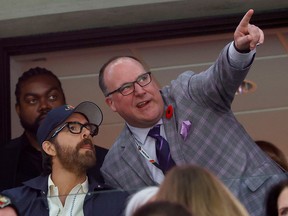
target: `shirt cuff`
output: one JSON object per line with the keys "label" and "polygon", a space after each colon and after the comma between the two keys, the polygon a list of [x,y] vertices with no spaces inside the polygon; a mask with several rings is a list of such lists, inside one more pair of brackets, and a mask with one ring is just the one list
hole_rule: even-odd
{"label": "shirt cuff", "polygon": [[243,69],[250,65],[256,52],[256,48],[253,50],[247,53],[241,53],[236,50],[234,46],[234,40],[230,45],[228,50],[228,54],[230,63],[232,67]]}

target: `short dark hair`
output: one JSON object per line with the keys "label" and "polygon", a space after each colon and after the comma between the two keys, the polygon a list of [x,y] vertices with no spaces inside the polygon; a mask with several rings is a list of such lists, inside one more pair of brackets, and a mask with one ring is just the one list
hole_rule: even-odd
{"label": "short dark hair", "polygon": [[121,58],[130,58],[135,60],[141,64],[143,63],[137,58],[136,57],[127,55],[128,56],[122,55],[124,56],[116,56],[111,58],[105,63],[103,65],[100,69],[99,74],[99,86],[103,94],[105,95],[109,92],[107,92],[107,87],[104,81],[104,72],[107,66],[114,61],[115,61]]}
{"label": "short dark hair", "polygon": [[34,77],[40,75],[46,75],[50,76],[54,78],[58,84],[63,94],[64,100],[65,101],[66,101],[63,89],[62,90],[62,85],[60,81],[56,75],[52,72],[46,69],[47,68],[36,67],[34,68],[32,68],[27,71],[25,71],[18,79],[18,83],[17,81],[15,92],[16,100],[16,104],[19,104],[20,102],[21,86],[23,83],[24,82],[32,77]]}
{"label": "short dark hair", "polygon": [[287,188],[288,188],[288,180],[284,180],[280,182],[271,187],[267,194],[266,201],[266,215],[273,216],[278,216],[278,200],[279,196],[284,189]]}
{"label": "short dark hair", "polygon": [[254,142],[267,154],[267,155],[279,165],[281,166],[281,167],[284,171],[288,171],[288,162],[285,155],[277,146],[270,142],[262,140],[258,140]]}

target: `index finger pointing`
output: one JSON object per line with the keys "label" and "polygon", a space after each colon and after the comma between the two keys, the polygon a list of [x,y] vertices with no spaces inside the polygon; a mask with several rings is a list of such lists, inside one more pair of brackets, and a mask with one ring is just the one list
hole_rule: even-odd
{"label": "index finger pointing", "polygon": [[239,26],[244,27],[248,27],[248,25],[251,19],[254,12],[253,8],[252,10],[251,8],[244,16],[241,21],[240,20]]}

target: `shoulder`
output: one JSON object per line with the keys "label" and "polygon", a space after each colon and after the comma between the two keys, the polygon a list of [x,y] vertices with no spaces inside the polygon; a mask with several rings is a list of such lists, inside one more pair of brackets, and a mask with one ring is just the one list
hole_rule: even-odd
{"label": "shoulder", "polygon": [[127,128],[125,125],[125,127],[118,137],[109,150],[106,156],[102,167],[101,168],[102,171],[108,169],[108,170],[119,171],[117,169],[121,167],[122,164],[123,166],[123,156],[126,157],[129,155],[129,157],[133,157],[134,151],[133,143],[134,145],[133,137]]}
{"label": "shoulder", "polygon": [[19,187],[17,187],[2,191],[1,194],[2,194],[9,197],[14,205],[20,210],[30,201],[31,201],[32,197],[33,197],[37,196],[37,192],[30,187],[25,185]]}
{"label": "shoulder", "polygon": [[27,138],[24,133],[22,135],[18,137],[11,140],[3,146],[5,151],[14,151],[14,155],[16,150],[17,151],[20,152],[23,147],[30,144],[28,139]]}
{"label": "shoulder", "polygon": [[[199,73],[196,73],[192,71],[186,71],[184,72],[183,72],[176,77],[176,79],[173,79],[170,84],[165,86],[161,89],[162,95],[163,96],[175,94],[175,95],[179,96],[179,92],[181,96],[182,89],[187,89],[190,85],[191,82],[193,82],[195,76],[195,79]],[[187,90],[183,90],[185,91]]]}
{"label": "shoulder", "polygon": [[25,135],[23,134],[22,136],[15,138],[11,140],[6,144],[4,146],[5,149],[10,149],[19,148],[21,147],[23,142],[25,142]]}
{"label": "shoulder", "polygon": [[[43,202],[43,199],[41,197],[42,194],[40,190],[34,187],[32,187],[28,184],[22,186],[2,191],[2,195],[3,194],[9,197],[20,213],[20,215],[37,215],[32,213],[32,212],[36,212],[39,207],[44,206],[41,204],[40,206],[40,202]],[[37,181],[34,183],[36,184],[39,182]],[[32,181],[31,179],[29,182]],[[43,214],[41,215],[44,215],[44,211]],[[47,193],[47,188],[46,191]]]}
{"label": "shoulder", "polygon": [[31,190],[38,191],[47,191],[48,189],[48,175],[41,175],[39,176],[24,182],[23,183],[24,186],[31,189]]}
{"label": "shoulder", "polygon": [[10,197],[14,199],[12,200],[17,200],[23,198],[31,196],[34,193],[38,194],[41,190],[47,191],[48,183],[48,176],[39,176],[23,183],[23,186],[13,188],[2,191],[1,193]]}
{"label": "shoulder", "polygon": [[118,155],[119,151],[121,152],[128,146],[132,143],[134,142],[132,134],[126,125],[125,126],[109,150],[108,155],[117,153]]}

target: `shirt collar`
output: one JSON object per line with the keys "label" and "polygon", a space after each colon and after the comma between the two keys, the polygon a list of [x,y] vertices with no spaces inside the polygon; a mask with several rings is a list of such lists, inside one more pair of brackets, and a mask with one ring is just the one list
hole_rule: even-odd
{"label": "shirt collar", "polygon": [[[48,196],[57,196],[58,194],[58,189],[56,185],[54,183],[51,178],[51,173],[48,177]],[[87,193],[88,191],[89,186],[88,183],[88,178],[86,175],[86,180],[82,183],[81,184],[82,191],[83,193]]]}
{"label": "shirt collar", "polygon": [[151,128],[153,128],[155,125],[160,124],[162,125],[163,123],[162,119],[161,119],[157,122],[158,123],[149,128],[142,128],[134,127],[130,125],[127,123],[126,123],[130,130],[134,136],[139,142],[139,143],[144,144],[148,134]]}

